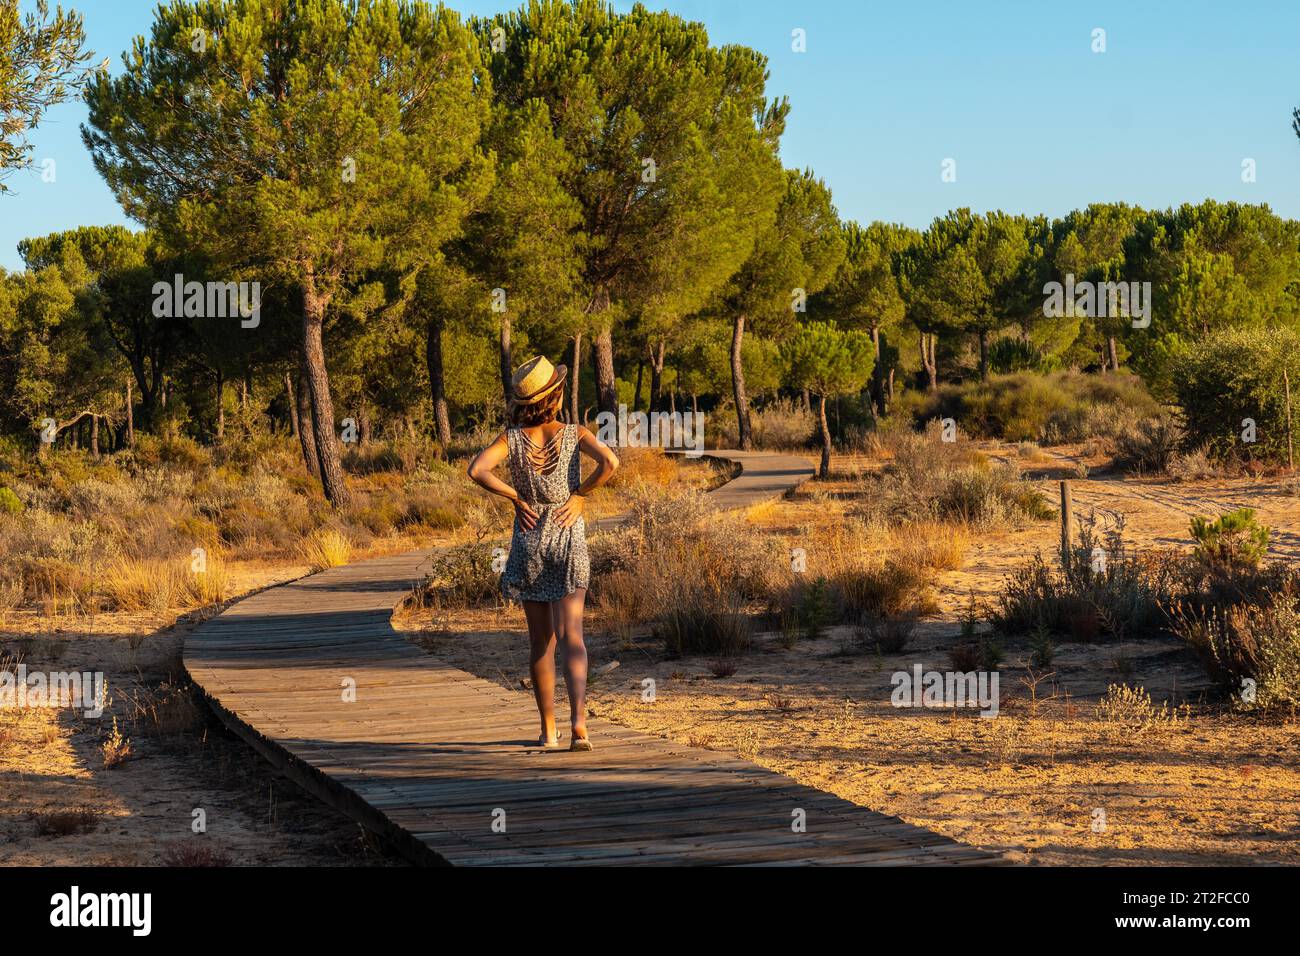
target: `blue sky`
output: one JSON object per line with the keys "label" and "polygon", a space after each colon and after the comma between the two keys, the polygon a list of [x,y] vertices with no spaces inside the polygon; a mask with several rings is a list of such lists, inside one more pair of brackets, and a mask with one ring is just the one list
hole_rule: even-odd
{"label": "blue sky", "polygon": [[[770,57],[772,95],[788,95],[793,106],[782,151],[787,166],[810,167],[827,181],[843,218],[898,221],[919,227],[956,206],[1058,215],[1093,201],[1122,201],[1156,208],[1209,198],[1267,203],[1283,215],[1300,219],[1300,143],[1290,129],[1290,111],[1300,104],[1300,2],[1265,0],[1248,6],[1226,0],[1091,2],[1004,0],[983,3],[929,0],[657,0],[650,4],[705,23],[714,42],[747,44]],[[39,169],[10,177],[11,193],[0,198],[0,267],[18,268],[17,240],[79,225],[127,222],[92,166],[78,134],[85,106],[73,102],[52,110],[33,138],[36,162],[55,159],[55,182],[42,182]],[[148,33],[154,0],[64,0],[85,16],[89,45],[117,71],[134,35]],[[517,4],[460,0],[447,4],[467,14],[488,14]],[[1256,182],[1242,183],[1242,160],[1255,159]],[[941,182],[941,163],[956,160],[956,182]],[[805,30],[807,52],[792,51],[791,31]],[[1106,53],[1092,52],[1094,28],[1105,29]]]}

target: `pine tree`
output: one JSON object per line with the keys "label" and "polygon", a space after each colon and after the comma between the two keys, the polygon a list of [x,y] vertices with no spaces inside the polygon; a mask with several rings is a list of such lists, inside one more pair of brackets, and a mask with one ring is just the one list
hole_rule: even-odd
{"label": "pine tree", "polygon": [[784,120],[785,104],[765,101],[766,62],[758,53],[738,46],[713,47],[702,25],[638,6],[621,16],[600,0],[532,0],[524,8],[481,25],[479,33],[495,39],[491,73],[499,102],[515,106],[531,101],[544,103],[556,139],[567,155],[557,162],[561,184],[582,210],[577,240],[580,299],[593,340],[598,403],[602,411],[615,411],[614,330],[620,315],[685,316],[702,309],[751,252],[757,231],[769,219],[779,191],[780,171],[774,148]]}
{"label": "pine tree", "polygon": [[491,165],[478,146],[487,115],[490,85],[480,69],[478,47],[455,13],[423,2],[339,4],[336,0],[220,0],[206,4],[175,1],[158,9],[150,40],[138,42],[118,78],[99,77],[89,88],[90,126],[82,131],[99,170],[129,213],[161,231],[179,247],[197,247],[219,266],[227,282],[245,278],[297,288],[302,308],[301,351],[324,492],[336,506],[349,501],[339,457],[323,335],[327,317],[337,312],[361,278],[387,261],[408,262],[411,247],[437,248],[456,237],[490,179]]}

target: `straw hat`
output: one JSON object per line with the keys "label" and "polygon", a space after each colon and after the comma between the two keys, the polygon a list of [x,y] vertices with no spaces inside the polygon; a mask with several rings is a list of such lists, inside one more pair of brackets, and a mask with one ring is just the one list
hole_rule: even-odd
{"label": "straw hat", "polygon": [[542,400],[563,384],[567,374],[567,367],[563,365],[555,366],[543,356],[538,355],[531,359],[515,371],[512,378],[513,401],[516,405],[523,406],[534,404]]}

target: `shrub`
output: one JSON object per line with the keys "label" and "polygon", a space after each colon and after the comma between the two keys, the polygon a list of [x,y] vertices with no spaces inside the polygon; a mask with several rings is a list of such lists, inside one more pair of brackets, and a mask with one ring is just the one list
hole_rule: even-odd
{"label": "shrub", "polygon": [[957,523],[981,528],[1049,517],[1053,514],[1043,495],[1032,483],[1022,480],[1014,465],[991,466],[989,460],[967,441],[943,442],[938,423],[933,421],[924,432],[887,432],[877,439],[879,452],[893,457],[883,471],[865,474],[860,514],[881,523],[928,522]]}
{"label": "shrub", "polygon": [[1267,595],[1261,603],[1211,608],[1208,612],[1188,611],[1180,607],[1175,614],[1175,632],[1198,653],[1210,674],[1233,693],[1240,709],[1265,712],[1287,710],[1293,713],[1300,703],[1300,611],[1294,593],[1277,592]]}
{"label": "shrub", "polygon": [[1171,713],[1166,701],[1156,708],[1149,693],[1143,687],[1133,687],[1126,684],[1116,685],[1108,685],[1107,693],[1099,702],[1095,711],[1098,720],[1134,735],[1139,734],[1158,724],[1167,723],[1177,718],[1176,713]]}
{"label": "shrub", "polygon": [[860,644],[881,654],[897,654],[903,651],[915,627],[915,619],[910,617],[895,617],[867,616],[859,623],[857,635]]}
{"label": "shrub", "polygon": [[1256,522],[1254,509],[1242,508],[1224,514],[1212,521],[1198,515],[1191,520],[1191,533],[1196,542],[1194,554],[1203,567],[1212,572],[1232,573],[1242,570],[1258,568],[1268,551],[1271,530]]}
{"label": "shrub", "polygon": [[499,595],[499,574],[493,567],[493,550],[485,544],[466,544],[449,549],[437,558],[420,590],[422,596],[437,606],[445,607],[454,606],[459,607],[476,606]]}
{"label": "shrub", "polygon": [[31,816],[38,836],[50,836],[59,837],[94,831],[98,823],[99,817],[95,811],[87,808],[36,813]]}
{"label": "shrub", "polygon": [[674,604],[661,614],[655,623],[655,634],[663,640],[666,654],[670,657],[679,657],[688,654],[710,654],[721,655],[725,658],[739,654],[748,648],[750,643],[750,623],[741,606],[733,600],[720,600],[716,589],[692,587],[681,593]]}
{"label": "shrub", "polygon": [[1161,555],[1142,557],[1128,553],[1124,545],[1122,519],[1109,529],[1098,532],[1096,515],[1081,519],[1077,547],[1073,550],[1068,568],[1048,566],[1041,554],[1008,576],[989,617],[996,631],[1007,634],[1047,633],[1067,635],[1074,641],[1091,642],[1106,636],[1116,638],[1161,632],[1166,621],[1161,605],[1172,599],[1176,584],[1173,562]]}
{"label": "shrub", "polygon": [[890,557],[878,565],[852,566],[836,570],[828,579],[847,619],[856,620],[877,616],[932,613],[935,609],[933,590],[936,577],[932,568]]}
{"label": "shrub", "polygon": [[1196,481],[1220,477],[1223,473],[1222,467],[1213,461],[1208,449],[1204,444],[1185,452],[1174,455],[1167,464],[1166,473],[1177,481]]}
{"label": "shrub", "polygon": [[1168,470],[1182,440],[1182,430],[1168,415],[1142,420],[1134,425],[1119,432],[1113,436],[1116,450],[1115,461],[1117,465],[1144,473],[1162,473]]}
{"label": "shrub", "polygon": [[0,486],[0,513],[5,513],[13,515],[20,515],[25,509],[25,505],[11,489],[6,486]]}
{"label": "shrub", "polygon": [[[1284,371],[1288,373],[1294,389],[1300,382],[1300,333],[1286,327],[1264,329],[1234,327],[1215,332],[1187,347],[1174,363],[1174,389],[1183,411],[1189,443],[1206,447],[1214,458],[1261,458],[1277,461],[1286,461],[1288,442]],[[1250,444],[1241,440],[1242,423],[1247,417],[1255,422],[1256,441]],[[1300,420],[1300,415],[1293,414],[1293,429]]]}
{"label": "shrub", "polygon": [[953,417],[964,432],[978,437],[1003,439],[1008,441],[1069,442],[1113,434],[1122,424],[1156,416],[1160,409],[1139,378],[1127,373],[1092,375],[1068,370],[1046,374],[1025,371],[990,376],[986,381],[944,386],[921,401],[914,411],[918,420]]}

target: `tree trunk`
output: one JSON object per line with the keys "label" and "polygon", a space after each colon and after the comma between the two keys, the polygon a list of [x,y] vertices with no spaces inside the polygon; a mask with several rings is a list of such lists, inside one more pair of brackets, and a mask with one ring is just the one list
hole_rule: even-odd
{"label": "tree trunk", "polygon": [[358,411],[357,415],[357,419],[359,434],[359,445],[363,448],[369,446],[371,435],[371,419],[369,413],[368,407],[363,405]]}
{"label": "tree trunk", "polygon": [[596,375],[598,411],[617,414],[618,401],[613,359],[613,351],[612,328],[607,324],[601,328],[593,342],[594,364]]}
{"label": "tree trunk", "polygon": [[508,404],[512,396],[512,387],[513,367],[511,335],[512,327],[508,313],[502,311],[499,341],[499,358],[504,400]]}
{"label": "tree trunk", "polygon": [[742,348],[745,319],[744,314],[738,314],[734,320],[731,353],[731,361],[733,380],[733,390],[738,420],[738,443],[741,450],[750,450],[752,446],[748,403],[746,391],[742,358]]}
{"label": "tree trunk", "polygon": [[649,412],[659,411],[661,407],[662,397],[663,374],[666,350],[666,341],[660,340],[656,348],[651,349],[649,355],[651,362],[651,377],[649,403]]}
{"label": "tree trunk", "polygon": [[632,410],[636,411],[640,410],[641,404],[642,390],[645,361],[645,355],[638,356],[634,398]]}
{"label": "tree trunk", "polygon": [[933,333],[921,332],[920,337],[921,360],[928,377],[928,391],[934,392],[938,389],[937,364],[935,353],[937,336]]}
{"label": "tree trunk", "polygon": [[575,423],[579,422],[580,404],[580,368],[582,332],[575,332],[573,339],[571,368],[569,372],[570,386],[570,422]]}
{"label": "tree trunk", "polygon": [[299,421],[297,400],[290,372],[287,368],[284,373],[284,383],[286,391],[286,400],[292,435],[294,439],[299,439]]}
{"label": "tree trunk", "polygon": [[303,337],[303,353],[311,395],[313,428],[322,485],[327,500],[338,509],[350,503],[350,493],[346,485],[335,436],[334,414],[323,347],[323,322],[328,301],[316,292],[313,272],[308,268],[303,286],[304,306]]}
{"label": "tree trunk", "polygon": [[438,441],[446,455],[451,442],[451,434],[448,405],[445,395],[445,374],[442,345],[443,319],[439,314],[430,318],[426,326],[426,363],[430,386]]}
{"label": "tree trunk", "polygon": [[821,394],[819,400],[819,415],[822,440],[822,452],[819,470],[819,478],[824,480],[828,478],[831,455],[831,436],[826,411],[826,394]]}
{"label": "tree trunk", "polygon": [[219,368],[216,372],[215,398],[216,404],[216,437],[218,442],[223,441],[225,420],[224,411],[224,376]]}
{"label": "tree trunk", "polygon": [[314,434],[312,405],[309,380],[305,359],[300,352],[299,375],[295,394],[299,429],[299,440],[306,468],[312,477],[319,479],[320,471]]}
{"label": "tree trunk", "polygon": [[978,332],[979,354],[979,369],[981,381],[986,381],[988,376],[987,339],[987,330],[981,329]]}
{"label": "tree trunk", "polygon": [[126,382],[126,418],[127,440],[128,446],[134,447],[134,427],[133,406],[132,379],[128,376]]}
{"label": "tree trunk", "polygon": [[1117,352],[1117,342],[1115,336],[1108,336],[1108,347],[1110,359],[1110,370],[1117,373],[1119,366]]}
{"label": "tree trunk", "polygon": [[99,426],[100,416],[97,414],[92,414],[91,418],[90,433],[90,444],[92,456],[97,459],[100,457],[99,438]]}
{"label": "tree trunk", "polygon": [[873,344],[873,368],[870,383],[869,393],[873,412],[873,418],[879,414],[883,414],[884,403],[883,386],[883,366],[881,358],[881,333],[879,325],[873,324],[871,328],[871,336]]}

